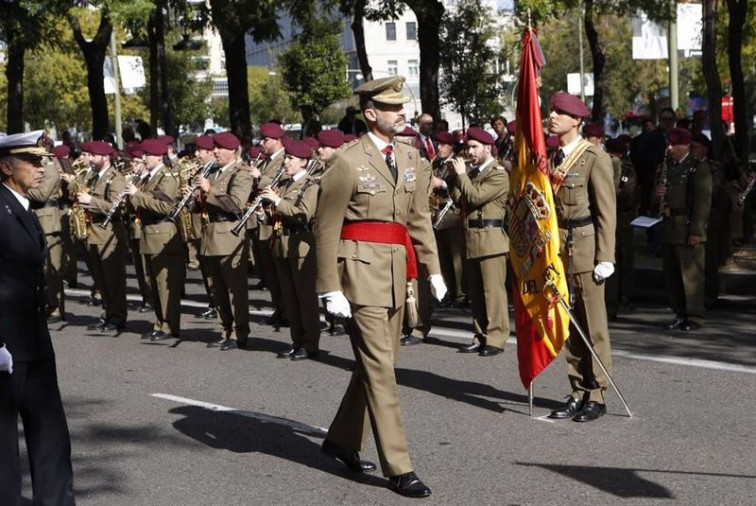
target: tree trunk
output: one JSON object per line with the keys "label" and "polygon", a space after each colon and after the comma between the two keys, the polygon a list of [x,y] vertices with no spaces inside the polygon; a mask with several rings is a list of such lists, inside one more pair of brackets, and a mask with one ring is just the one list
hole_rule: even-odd
{"label": "tree trunk", "polygon": [[728,0],[729,19],[728,30],[729,36],[728,53],[734,108],[734,114],[736,145],[740,159],[744,161],[748,158],[749,145],[748,133],[749,129],[748,116],[748,106],[742,64],[743,32],[747,14],[747,0]]}
{"label": "tree trunk", "polygon": [[242,140],[252,138],[249,101],[246,57],[244,33],[237,34],[221,31],[221,39],[226,58],[226,66],[228,85],[230,118],[231,130]]}
{"label": "tree trunk", "polygon": [[594,4],[593,0],[585,0],[585,4],[584,18],[585,30],[592,56],[593,68],[594,89],[592,113],[592,117],[593,121],[603,124],[604,115],[603,106],[604,82],[603,74],[605,63],[605,57],[594,22]]}
{"label": "tree trunk", "polygon": [[365,0],[357,0],[354,5],[354,14],[351,26],[353,33],[358,60],[363,77],[363,82],[373,81],[372,68],[370,65],[366,49],[363,21],[364,16]]}
{"label": "tree trunk", "polygon": [[439,88],[438,84],[440,61],[440,33],[444,7],[443,3],[439,1],[415,0],[403,0],[412,9],[416,16],[418,25],[417,32],[420,55],[420,89],[422,112],[429,114],[437,121],[441,118],[440,111]]}
{"label": "tree trunk", "polygon": [[721,107],[722,87],[716,63],[716,33],[717,11],[717,0],[705,0],[703,6],[703,29],[702,52],[702,67],[708,92],[709,108],[708,112],[711,132],[713,160],[722,161],[724,134],[721,122]]}
{"label": "tree trunk", "polygon": [[156,41],[159,73],[160,91],[160,107],[163,124],[163,129],[165,134],[177,137],[177,132],[173,120],[172,107],[169,95],[168,82],[168,74],[166,61],[165,42],[165,21],[163,15],[163,7],[164,2],[159,2],[155,11],[155,23]]}
{"label": "tree trunk", "polygon": [[92,40],[88,42],[84,38],[77,18],[71,17],[69,21],[72,27],[75,39],[84,55],[87,71],[87,82],[92,114],[92,140],[103,140],[109,131],[109,119],[107,99],[105,95],[103,66],[113,27],[110,21],[107,11],[103,11],[97,32]]}
{"label": "tree trunk", "polygon": [[25,48],[19,44],[14,42],[11,37],[7,42],[7,48],[6,77],[8,86],[7,107],[7,130],[9,134],[20,133],[24,131],[23,120],[23,80]]}
{"label": "tree trunk", "polygon": [[160,106],[159,75],[160,71],[158,61],[158,49],[157,32],[155,15],[153,12],[148,25],[149,50],[150,88],[150,97],[149,102],[151,135],[155,137],[158,126],[158,120],[160,116]]}

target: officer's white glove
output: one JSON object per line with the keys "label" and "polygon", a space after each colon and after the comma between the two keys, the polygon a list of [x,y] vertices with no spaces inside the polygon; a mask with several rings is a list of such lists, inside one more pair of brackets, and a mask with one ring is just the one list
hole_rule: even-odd
{"label": "officer's white glove", "polygon": [[326,308],[327,312],[337,317],[349,318],[352,316],[349,302],[341,291],[333,291],[320,296],[326,300]]}
{"label": "officer's white glove", "polygon": [[13,361],[11,353],[7,349],[4,344],[0,349],[0,372],[5,371],[12,375],[13,367]]}
{"label": "officer's white glove", "polygon": [[612,275],[614,271],[614,264],[609,262],[601,262],[595,266],[593,273],[593,277],[596,282],[600,282],[604,280]]}
{"label": "officer's white glove", "polygon": [[429,282],[431,286],[431,290],[435,298],[440,302],[445,296],[447,292],[447,288],[444,282],[441,274],[431,274],[429,277]]}

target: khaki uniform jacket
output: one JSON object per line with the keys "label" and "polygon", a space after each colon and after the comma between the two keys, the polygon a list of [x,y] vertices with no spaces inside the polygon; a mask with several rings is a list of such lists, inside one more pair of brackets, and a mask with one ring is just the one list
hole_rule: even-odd
{"label": "khaki uniform jacket", "polygon": [[[261,190],[268,187],[273,181],[278,171],[282,169],[285,155],[285,151],[281,151],[270,163],[264,163],[261,169],[262,174],[257,187]],[[271,224],[258,223],[258,236],[260,240],[269,240],[273,234],[273,229]],[[280,183],[284,182],[282,178],[279,182]]]}
{"label": "khaki uniform jacket", "polygon": [[302,176],[298,181],[289,180],[290,182],[280,187],[281,199],[275,210],[276,220],[282,224],[274,226],[273,256],[277,258],[304,258],[310,253],[314,254],[314,238],[311,228],[317,205],[318,190],[317,181],[306,176]]}
{"label": "khaki uniform jacket", "polygon": [[180,248],[182,241],[176,225],[169,218],[180,198],[180,191],[178,178],[163,165],[145,184],[143,181],[141,189],[131,197],[131,205],[137,209],[142,227],[139,250],[143,254],[155,255],[160,253],[169,245]]}
{"label": "khaki uniform jacket", "polygon": [[59,201],[62,197],[61,181],[60,172],[57,165],[50,160],[44,160],[45,168],[42,180],[38,188],[28,190],[28,197],[31,202],[31,207],[39,220],[42,227],[46,235],[50,235],[62,232],[62,226],[63,212]]}
{"label": "khaki uniform jacket", "polygon": [[[113,240],[114,232],[120,239],[125,239],[125,229],[120,217],[120,211],[116,212],[113,220],[104,229],[97,224],[103,220],[126,186],[125,178],[115,167],[111,166],[105,172],[96,182],[94,186],[89,188],[89,193],[92,197],[87,209],[93,220],[87,244],[92,245],[104,246]],[[97,175],[92,174],[87,185],[91,186],[91,179]]]}
{"label": "khaki uniform jacket", "polygon": [[[200,248],[200,254],[207,256],[225,256],[233,254],[241,248],[246,240],[245,234],[234,235],[230,231],[238,224],[238,220],[214,222],[212,218],[214,213],[222,213],[226,215],[235,213],[240,217],[252,189],[253,179],[249,171],[244,169],[241,162],[237,162],[225,168],[222,173],[216,172],[210,177],[211,186],[205,204],[210,218],[203,233]],[[228,200],[222,196],[229,196],[235,207],[229,204]]]}
{"label": "khaki uniform jacket", "polygon": [[343,222],[374,221],[396,223],[406,226],[412,239],[419,262],[424,264],[429,274],[440,273],[435,240],[430,219],[427,189],[430,182],[423,180],[430,172],[415,148],[394,142],[394,153],[398,174],[395,182],[382,155],[367,135],[337,154],[333,163],[322,178],[314,229],[316,248],[317,274],[316,288],[319,294],[342,290],[348,300],[357,305],[399,308],[404,303],[406,284],[406,257],[405,246],[346,240],[340,238]]}
{"label": "khaki uniform jacket", "polygon": [[499,220],[504,221],[506,217],[506,205],[509,189],[509,177],[505,169],[499,165],[496,159],[492,158],[487,162],[483,164],[482,170],[475,168],[467,173],[456,177],[453,192],[455,200],[462,210],[462,227],[464,231],[466,258],[471,259],[508,253],[509,249],[509,239],[503,227],[491,227],[481,228],[469,227],[469,222],[479,220]]}
{"label": "khaki uniform jacket", "polygon": [[[437,227],[437,230],[443,230],[451,228],[459,227],[461,211],[458,205],[455,204],[444,216]],[[445,206],[453,189],[450,185],[445,189],[434,189],[431,184],[431,190],[435,195],[434,199],[438,206],[438,211],[432,213],[433,224],[436,221],[438,212]],[[450,178],[449,169],[446,168],[447,163],[447,159],[442,159],[438,156],[432,163],[433,175],[441,179],[446,180]]]}
{"label": "khaki uniform jacket", "polygon": [[573,220],[589,216],[593,217],[593,222],[573,229],[573,270],[574,274],[589,272],[600,262],[615,262],[616,199],[612,165],[609,155],[599,148],[592,145],[585,150],[570,168],[557,194],[560,217],[560,253],[566,268],[570,265],[567,246],[567,229],[563,226],[562,219]]}
{"label": "khaki uniform jacket", "polygon": [[687,244],[690,235],[695,235],[701,237],[701,242],[706,242],[706,232],[711,203],[712,181],[710,170],[706,162],[696,160],[689,153],[680,163],[676,163],[668,169],[667,177],[668,183],[666,201],[670,216],[664,216],[661,240],[663,244]]}
{"label": "khaki uniform jacket", "polygon": [[637,206],[636,190],[637,184],[637,178],[635,169],[629,158],[621,158],[612,157],[612,162],[614,171],[616,196],[617,215],[635,215]]}

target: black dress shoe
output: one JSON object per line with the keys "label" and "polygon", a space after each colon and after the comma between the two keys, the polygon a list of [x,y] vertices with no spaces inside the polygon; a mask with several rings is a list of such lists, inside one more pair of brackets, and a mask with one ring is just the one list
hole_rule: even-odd
{"label": "black dress shoe", "polygon": [[99,320],[101,321],[87,325],[86,329],[89,330],[101,330],[105,323],[103,320]]}
{"label": "black dress shoe", "polygon": [[223,345],[229,340],[224,338],[207,344],[207,348],[219,348],[223,346]]}
{"label": "black dress shoe", "polygon": [[669,324],[664,327],[665,330],[680,330],[686,323],[684,319],[679,318],[675,318],[672,323]]}
{"label": "black dress shoe", "polygon": [[137,309],[138,313],[146,313],[152,310],[151,306],[148,304],[143,304]]}
{"label": "black dress shoe", "polygon": [[568,401],[561,407],[551,412],[548,416],[548,418],[555,419],[564,419],[571,418],[577,414],[581,410],[582,402],[571,396]]}
{"label": "black dress shoe", "polygon": [[368,461],[361,461],[358,451],[349,451],[341,448],[325,439],[320,449],[324,454],[332,458],[340,461],[347,466],[348,469],[354,473],[362,473],[371,472],[376,470],[376,465]]}
{"label": "black dress shoe", "polygon": [[276,357],[279,358],[291,358],[299,349],[292,346],[286,350],[277,353]]}
{"label": "black dress shoe", "polygon": [[150,339],[150,341],[154,342],[166,340],[175,337],[177,337],[170,334],[168,334],[162,331],[157,331],[155,332],[154,332]]}
{"label": "black dress shoe", "polygon": [[578,413],[573,417],[573,421],[578,422],[589,422],[598,419],[606,413],[606,405],[598,403],[594,401],[588,401]]}
{"label": "black dress shoe", "polygon": [[153,331],[146,332],[141,335],[140,338],[142,340],[150,340],[158,331],[153,330]]}
{"label": "black dress shoe", "polygon": [[220,351],[226,351],[236,349],[240,348],[239,347],[238,343],[235,341],[230,339],[226,339],[223,344],[219,347]]}
{"label": "black dress shoe", "polygon": [[102,304],[102,299],[95,298],[91,298],[87,301],[86,305],[92,307],[97,306],[101,306]]}
{"label": "black dress shoe", "polygon": [[416,476],[414,472],[410,472],[401,475],[389,477],[389,484],[391,489],[401,495],[413,498],[421,498],[431,496],[431,490]]}
{"label": "black dress shoe", "polygon": [[303,349],[299,349],[291,355],[291,361],[299,361],[307,359],[316,359],[320,356],[318,351],[307,351]]}
{"label": "black dress shoe", "polygon": [[467,346],[463,346],[458,349],[458,353],[477,353],[480,351],[481,345],[477,343],[473,343],[473,344]]}
{"label": "black dress shoe", "polygon": [[273,326],[277,325],[281,317],[281,313],[280,310],[275,310],[273,314],[265,318],[265,324]]}
{"label": "black dress shoe", "polygon": [[400,339],[400,345],[403,346],[411,346],[419,344],[423,342],[423,339],[414,336],[408,335],[404,336]]}
{"label": "black dress shoe", "polygon": [[266,283],[262,280],[252,287],[256,290],[266,290],[267,288],[267,287]]}
{"label": "black dress shoe", "polygon": [[480,346],[479,353],[480,356],[494,356],[499,354],[503,352],[504,349],[488,345]]}
{"label": "black dress shoe", "polygon": [[59,323],[63,320],[62,319],[59,315],[51,315],[47,317],[47,323],[50,324],[54,324]]}
{"label": "black dress shoe", "polygon": [[125,329],[125,324],[117,324],[109,322],[106,323],[105,323],[100,327],[100,331],[103,332],[121,331]]}
{"label": "black dress shoe", "polygon": [[213,308],[207,308],[206,310],[197,315],[197,317],[203,319],[208,320],[212,320],[217,318],[217,311]]}
{"label": "black dress shoe", "polygon": [[702,326],[701,324],[693,321],[687,321],[681,328],[682,331],[690,332],[700,330]]}

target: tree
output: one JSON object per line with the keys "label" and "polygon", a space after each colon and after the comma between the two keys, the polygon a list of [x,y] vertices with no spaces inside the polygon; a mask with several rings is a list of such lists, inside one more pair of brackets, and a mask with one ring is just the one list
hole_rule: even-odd
{"label": "tree", "polygon": [[347,59],[340,47],[339,40],[341,29],[338,23],[328,17],[312,17],[304,24],[302,33],[296,36],[287,49],[278,56],[278,63],[286,88],[290,92],[293,104],[297,109],[308,107],[317,113],[338,99],[346,98],[351,91],[346,77]]}
{"label": "tree", "polygon": [[459,0],[456,13],[445,17],[441,50],[444,55],[442,64],[443,72],[441,87],[445,102],[462,115],[463,127],[467,118],[476,123],[482,123],[500,111],[499,99],[502,88],[498,74],[494,72],[492,67],[499,54],[489,43],[496,35],[490,9],[482,5],[481,0]]}
{"label": "tree", "polygon": [[372,69],[370,65],[366,49],[363,21],[365,17],[366,5],[366,0],[342,0],[340,10],[345,15],[352,15],[353,17],[350,27],[353,33],[358,61],[363,78],[365,82],[373,80]]}
{"label": "tree", "polygon": [[293,108],[290,94],[287,90],[280,72],[272,72],[266,67],[249,66],[248,71],[250,106],[251,119],[254,124],[259,125],[274,119],[279,120],[284,124],[295,123],[299,116],[299,111]]}
{"label": "tree", "polygon": [[[744,0],[727,0],[729,15],[727,52],[728,56],[730,75],[732,82],[732,90],[734,106],[736,141],[739,156],[743,159],[748,155],[748,134],[749,130],[748,115],[749,105],[746,96],[745,79],[743,69],[743,49],[745,45],[745,38],[744,29],[748,15],[748,2]],[[753,41],[753,14],[750,23],[751,29],[748,33]]]}
{"label": "tree", "polygon": [[[717,0],[705,0],[703,7],[703,17],[702,66],[707,85],[709,101],[709,118],[721,118],[721,108],[722,86],[716,60],[716,42]],[[720,121],[710,121],[710,129],[712,137],[713,159],[722,161],[722,151],[724,136],[724,132]]]}

